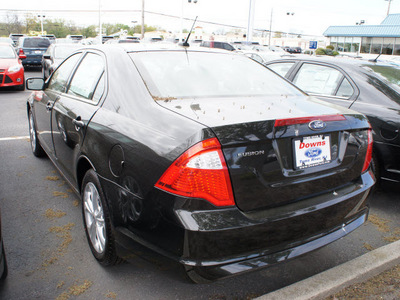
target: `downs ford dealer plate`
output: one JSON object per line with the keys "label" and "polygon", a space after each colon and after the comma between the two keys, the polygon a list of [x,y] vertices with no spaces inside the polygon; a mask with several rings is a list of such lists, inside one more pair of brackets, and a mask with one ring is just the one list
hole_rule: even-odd
{"label": "downs ford dealer plate", "polygon": [[305,168],[319,165],[329,163],[331,159],[330,136],[328,135],[319,135],[315,136],[305,137],[301,140],[294,140],[295,154],[295,168]]}

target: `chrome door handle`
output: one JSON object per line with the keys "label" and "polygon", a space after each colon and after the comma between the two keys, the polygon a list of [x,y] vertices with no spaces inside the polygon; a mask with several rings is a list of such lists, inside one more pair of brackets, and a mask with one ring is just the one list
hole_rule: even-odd
{"label": "chrome door handle", "polygon": [[72,123],[76,126],[81,128],[85,126],[85,124],[80,118],[80,117],[77,118],[72,120]]}

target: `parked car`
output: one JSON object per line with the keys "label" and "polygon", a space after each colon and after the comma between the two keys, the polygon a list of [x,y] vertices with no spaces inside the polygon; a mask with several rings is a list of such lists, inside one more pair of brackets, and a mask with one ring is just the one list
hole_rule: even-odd
{"label": "parked car", "polygon": [[0,37],[0,43],[2,44],[4,43],[9,44],[13,46],[14,46],[14,43],[12,39],[8,37]]}
{"label": "parked car", "polygon": [[105,44],[112,44],[129,43],[140,43],[140,40],[136,39],[111,39],[107,41],[106,40]]}
{"label": "parked car", "polygon": [[13,45],[16,46],[17,46],[17,45],[19,38],[27,36],[24,34],[11,33],[9,36],[9,38],[11,38],[13,42]]}
{"label": "parked car", "polygon": [[19,90],[25,90],[24,68],[21,61],[26,56],[22,55],[18,56],[15,51],[15,50],[11,44],[5,43],[0,45],[0,87],[14,87]]}
{"label": "parked car", "polygon": [[89,245],[95,258],[104,266],[118,263],[120,245],[128,249],[133,242],[140,243],[181,263],[192,281],[202,282],[255,269],[292,258],[328,244],[354,230],[366,221],[368,212],[367,196],[375,181],[369,167],[372,148],[371,131],[366,117],[359,113],[308,96],[264,66],[240,54],[216,49],[184,48],[175,45],[131,44],[118,47],[107,45],[79,50],[63,62],[45,83],[42,77],[27,79],[27,88],[34,90],[27,102],[32,153],[37,156],[47,154],[82,200],[83,222]]}
{"label": "parked car", "polygon": [[400,93],[400,67],[382,62],[373,62],[364,60],[340,58],[308,58],[301,59],[288,59],[271,61],[267,63],[268,67],[289,80],[306,92],[323,100],[359,111],[367,116],[373,129],[374,142],[373,161],[374,170],[377,177],[386,180],[400,182]]}
{"label": "parked car", "polygon": [[83,46],[76,44],[51,44],[46,51],[43,56],[42,61],[42,71],[44,80],[46,80],[51,74],[65,58],[77,49]]}
{"label": "parked car", "polygon": [[22,64],[25,66],[42,66],[42,57],[45,52],[50,45],[50,41],[48,38],[40,37],[22,37],[18,40],[17,49],[17,53],[20,55],[24,55],[27,57],[24,59],[22,59]]}
{"label": "parked car", "polygon": [[281,58],[294,56],[294,55],[284,52],[264,51],[257,51],[252,50],[248,51],[242,51],[243,54],[248,57],[262,64],[264,64],[272,60],[275,60]]}
{"label": "parked car", "polygon": [[7,277],[8,273],[8,269],[5,251],[4,248],[2,235],[1,226],[1,213],[0,216],[0,281],[2,281]]}
{"label": "parked car", "polygon": [[200,45],[200,47],[215,48],[223,49],[226,50],[231,51],[235,51],[236,49],[231,44],[226,42],[210,41],[203,41]]}
{"label": "parked car", "polygon": [[56,36],[53,34],[42,34],[44,35],[40,35],[40,37],[44,37],[49,39],[50,41],[50,43],[55,43],[56,39]]}

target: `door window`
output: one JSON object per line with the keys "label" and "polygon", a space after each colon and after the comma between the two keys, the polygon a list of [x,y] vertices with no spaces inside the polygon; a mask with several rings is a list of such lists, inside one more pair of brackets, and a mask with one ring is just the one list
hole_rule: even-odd
{"label": "door window", "polygon": [[[104,72],[104,62],[101,56],[93,53],[88,53],[83,59],[73,77],[67,94],[71,94],[75,96],[82,97],[88,100],[98,101],[93,98],[94,93],[101,77]],[[96,91],[97,96],[102,94],[102,91]],[[104,89],[104,84],[98,86]]]}
{"label": "door window", "polygon": [[277,63],[271,64],[267,66],[269,68],[275,72],[283,77],[287,76],[286,75],[294,64],[296,62],[285,62],[283,63]]}
{"label": "door window", "polygon": [[[331,67],[313,64],[303,64],[302,66],[294,78],[293,83],[303,90],[308,93],[314,94],[336,96],[337,90],[339,93],[337,96],[347,97],[353,93],[350,93],[351,86],[347,79],[343,80],[344,76],[340,71]],[[345,83],[339,89],[339,86],[342,82],[342,80]]]}
{"label": "door window", "polygon": [[65,92],[67,83],[71,73],[81,55],[81,53],[77,53],[69,58],[60,65],[58,69],[54,72],[50,80],[48,85],[48,89],[49,89],[60,92]]}

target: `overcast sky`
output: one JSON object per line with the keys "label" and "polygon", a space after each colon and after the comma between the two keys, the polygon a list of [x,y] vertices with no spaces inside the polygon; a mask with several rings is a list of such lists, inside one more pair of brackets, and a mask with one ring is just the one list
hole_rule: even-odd
{"label": "overcast sky", "polygon": [[[361,20],[365,20],[365,25],[378,25],[386,16],[389,2],[384,0],[334,0],[330,1],[322,0],[255,0],[255,19],[254,28],[263,29],[269,29],[272,9],[272,31],[286,31],[314,35],[321,35],[331,25],[354,25]],[[99,3],[102,10],[121,10],[121,12],[103,12],[101,16],[103,23],[120,23],[131,25],[133,21],[141,22],[141,0],[67,0],[19,0],[17,1],[2,1],[0,8],[0,19],[4,21],[7,10],[30,10],[36,14],[43,10],[46,18],[72,20],[78,25],[97,25],[99,16]],[[197,15],[199,20],[238,26],[247,27],[250,0],[198,0],[196,4],[190,3],[186,0],[145,0],[145,11],[180,16],[183,8],[184,17],[193,18]],[[153,14],[145,14],[145,23],[149,25],[157,25],[167,30],[176,31],[180,29],[180,20]],[[400,0],[392,0],[390,13],[400,13]],[[199,23],[206,30],[215,30],[222,27]],[[184,28],[190,29],[191,25],[190,21],[184,21]],[[81,12],[61,12],[61,10],[75,10]],[[226,26],[225,30],[230,30]]]}

